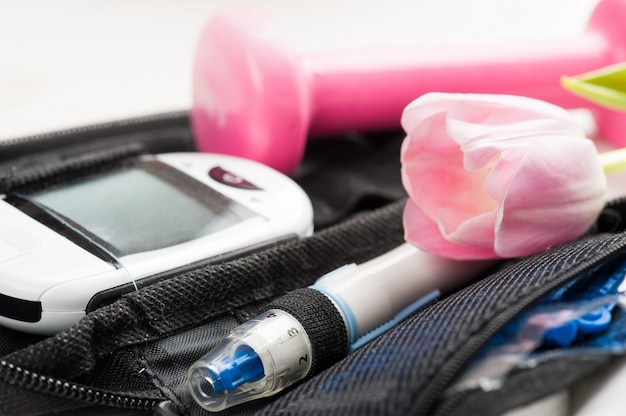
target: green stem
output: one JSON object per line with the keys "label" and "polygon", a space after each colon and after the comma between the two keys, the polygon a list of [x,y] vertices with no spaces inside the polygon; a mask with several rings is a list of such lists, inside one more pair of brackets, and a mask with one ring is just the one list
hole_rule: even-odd
{"label": "green stem", "polygon": [[608,175],[621,172],[626,171],[626,148],[620,148],[612,151],[604,152],[599,155],[601,163],[604,169],[605,174]]}

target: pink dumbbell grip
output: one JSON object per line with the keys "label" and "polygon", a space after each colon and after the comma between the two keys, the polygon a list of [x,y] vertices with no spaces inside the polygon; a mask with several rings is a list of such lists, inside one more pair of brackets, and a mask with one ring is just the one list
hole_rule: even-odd
{"label": "pink dumbbell grip", "polygon": [[389,51],[377,54],[374,62],[371,54],[355,55],[318,55],[304,61],[309,73],[312,96],[310,135],[325,135],[345,132],[357,127],[361,130],[380,130],[398,127],[401,114],[405,106],[414,99],[428,92],[483,93],[523,95],[545,100],[569,108],[588,106],[586,102],[560,87],[560,78],[565,74],[579,74],[605,65],[610,61],[602,51],[607,49],[606,42],[600,36],[588,35],[576,41],[560,42],[544,42],[540,44],[494,45],[466,48],[445,48],[402,51]]}
{"label": "pink dumbbell grip", "polygon": [[592,110],[602,136],[619,146],[626,145],[626,115],[603,109],[575,96],[559,86],[562,75],[576,75],[600,68],[626,59],[626,0],[601,0],[592,14],[586,33],[576,38],[538,42],[410,49],[318,54],[301,57],[292,52],[283,33],[260,14],[240,11],[217,18],[208,25],[200,40],[195,70],[194,101],[192,121],[199,149],[204,151],[233,154],[259,161],[286,173],[292,173],[301,159],[307,137],[341,134],[351,131],[399,130],[401,113],[408,103],[427,92],[484,93],[510,94],[534,97],[568,108],[588,107]]}

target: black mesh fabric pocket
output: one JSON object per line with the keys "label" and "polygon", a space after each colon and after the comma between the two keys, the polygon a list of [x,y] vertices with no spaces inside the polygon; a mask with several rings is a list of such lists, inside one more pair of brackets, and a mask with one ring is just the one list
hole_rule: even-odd
{"label": "black mesh fabric pocket", "polygon": [[[157,414],[196,416],[207,414],[191,398],[185,384],[186,371],[191,364],[224,337],[235,326],[265,309],[273,299],[287,292],[313,283],[318,277],[347,263],[363,263],[403,243],[402,214],[405,194],[400,181],[399,162],[400,135],[393,133],[380,136],[352,136],[310,143],[303,165],[294,177],[310,195],[314,205],[317,230],[310,238],[284,243],[228,262],[195,268],[126,295],[118,301],[97,310],[66,331],[47,338],[0,329],[0,415],[37,415],[96,405],[148,411],[158,406]],[[486,340],[519,313],[554,288],[625,251],[623,205],[618,203],[606,208],[591,236],[534,256],[505,263],[494,272],[478,282],[423,309],[377,339],[309,379],[273,397],[226,410],[223,415],[391,415],[470,414],[480,408],[480,395],[443,396],[447,387]],[[172,125],[149,124],[150,128],[124,126],[122,136],[143,138],[129,144],[124,139],[107,141],[106,126],[96,133],[88,129],[95,141],[83,147],[75,137],[57,150],[48,147],[43,153],[2,162],[0,182],[6,189],[45,182],[59,175],[78,175],[85,165],[95,167],[156,149],[189,150],[189,133],[177,117],[174,129],[182,133],[175,145],[163,147],[162,132]],[[550,389],[560,388],[607,362],[607,358],[585,360],[584,371],[566,373],[567,367],[555,365],[549,371],[562,371],[559,384],[550,385]],[[499,408],[484,407],[484,414],[495,414],[515,405],[529,402],[549,390],[525,389],[525,397],[498,401]],[[520,375],[512,381],[526,380]]]}

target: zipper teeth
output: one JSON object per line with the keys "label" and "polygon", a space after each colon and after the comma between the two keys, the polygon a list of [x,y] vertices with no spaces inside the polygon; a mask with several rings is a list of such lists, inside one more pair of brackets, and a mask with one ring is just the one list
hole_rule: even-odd
{"label": "zipper teeth", "polygon": [[[437,373],[429,383],[430,391],[426,396],[425,402],[420,403],[420,408],[410,413],[417,415],[428,415],[434,412],[436,403],[444,392],[452,379],[478,350],[485,343],[511,320],[525,309],[548,293],[580,274],[585,273],[623,250],[626,246],[626,239],[601,257],[593,261],[571,269],[566,273],[542,287],[542,290],[533,292],[520,302],[496,315],[476,337],[470,339],[454,357],[450,364]],[[453,400],[448,400],[437,410],[437,414],[447,414],[458,404]]]}
{"label": "zipper teeth", "polygon": [[46,394],[60,398],[83,402],[90,405],[102,405],[135,410],[150,410],[156,407],[161,400],[156,399],[133,397],[134,396],[113,393],[72,382],[42,375],[24,369],[19,366],[9,363],[4,360],[0,362],[0,371],[5,382],[32,391]]}
{"label": "zipper teeth", "polygon": [[186,117],[188,114],[188,110],[176,110],[174,111],[165,112],[142,116],[134,117],[122,120],[104,122],[86,125],[49,132],[19,137],[0,138],[0,148],[32,143],[67,136],[115,127],[130,127],[134,125],[142,124]]}

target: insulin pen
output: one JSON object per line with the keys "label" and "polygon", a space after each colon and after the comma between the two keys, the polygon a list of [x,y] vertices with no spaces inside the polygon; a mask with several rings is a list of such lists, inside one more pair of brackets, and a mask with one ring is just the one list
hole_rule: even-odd
{"label": "insulin pen", "polygon": [[441,294],[465,286],[475,279],[493,263],[488,261],[455,261],[425,253],[406,243],[380,256],[360,265],[352,264],[341,267],[319,278],[314,285],[291,292],[273,301],[266,312],[234,329],[225,340],[192,365],[188,373],[188,385],[195,400],[205,409],[215,412],[249,401],[273,395],[301,380],[323,370],[381,334],[436,299]]}

